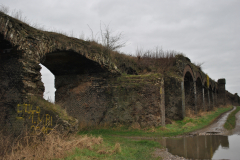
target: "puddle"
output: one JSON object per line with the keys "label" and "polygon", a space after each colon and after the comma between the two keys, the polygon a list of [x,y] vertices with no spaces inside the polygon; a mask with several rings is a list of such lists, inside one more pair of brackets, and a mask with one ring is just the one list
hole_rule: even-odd
{"label": "puddle", "polygon": [[240,149],[239,151],[240,143],[240,135],[223,136],[221,135],[205,135],[201,136],[184,137],[180,138],[168,138],[160,140],[158,141],[169,150],[167,151],[173,154],[173,155],[177,155],[182,157],[194,159],[239,159],[240,157]]}
{"label": "puddle", "polygon": [[228,136],[229,147],[228,148],[220,147],[216,150],[213,156],[213,159],[239,159],[240,157],[240,149],[239,151],[240,143],[240,135],[230,135],[232,136]]}

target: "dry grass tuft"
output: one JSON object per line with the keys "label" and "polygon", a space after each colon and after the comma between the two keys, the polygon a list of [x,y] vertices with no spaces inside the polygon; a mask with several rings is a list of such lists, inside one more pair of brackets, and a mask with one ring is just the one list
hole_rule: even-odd
{"label": "dry grass tuft", "polygon": [[[186,117],[192,118],[201,117],[205,115],[207,115],[211,113],[210,111],[198,110],[196,115],[195,112],[195,111],[189,107],[185,107],[187,108],[185,114],[186,112]],[[217,109],[218,108],[213,108],[212,112],[213,111],[216,111]]]}
{"label": "dry grass tuft", "polygon": [[201,117],[205,115],[207,115],[211,113],[206,111],[201,110],[198,112],[198,116]]}
{"label": "dry grass tuft", "polygon": [[[175,51],[163,51],[162,48],[158,48],[157,46],[154,50],[148,50],[144,51],[143,49],[137,49],[136,52],[136,56],[138,60],[137,62],[140,67],[145,68],[145,69],[148,73],[149,71],[159,73],[163,73],[169,70],[174,64],[176,59],[175,56],[181,53],[179,53]],[[143,71],[144,73],[144,70]]]}
{"label": "dry grass tuft", "polygon": [[109,152],[105,150],[102,149],[96,152],[99,154],[108,154]]}
{"label": "dry grass tuft", "polygon": [[189,122],[187,123],[183,126],[183,128],[187,128],[194,127],[196,125],[191,122]]}
{"label": "dry grass tuft", "polygon": [[99,154],[111,154],[118,153],[116,154],[121,153],[121,148],[120,143],[116,143],[113,149],[108,149],[104,147],[106,146],[101,146],[101,149],[96,152]]}
{"label": "dry grass tuft", "polygon": [[163,126],[159,128],[161,129],[159,130],[164,131],[170,131],[170,129],[166,128],[168,127]]}
{"label": "dry grass tuft", "polygon": [[133,122],[131,126],[130,125],[130,129],[133,129],[140,130],[141,128],[140,124],[137,122]]}
{"label": "dry grass tuft", "polygon": [[185,107],[187,108],[185,112],[186,113],[186,117],[193,118],[197,117],[196,116],[194,112],[195,111],[189,108],[191,107]]}
{"label": "dry grass tuft", "polygon": [[78,128],[79,131],[87,130],[98,129],[108,129],[112,127],[112,124],[108,123],[100,123],[102,124],[94,123],[89,123],[83,120],[82,119],[79,123]]}
{"label": "dry grass tuft", "polygon": [[153,125],[147,132],[152,132],[150,133],[156,132],[156,129]]}
{"label": "dry grass tuft", "polygon": [[117,153],[121,153],[121,148],[120,143],[116,143],[114,148],[113,152]]}
{"label": "dry grass tuft", "polygon": [[118,69],[123,73],[135,75],[139,74],[156,73],[163,73],[168,71],[171,70],[176,62],[176,55],[181,54],[181,53],[174,51],[164,51],[157,47],[153,50],[149,50],[137,49],[135,55],[127,55],[122,53],[116,52],[111,52],[110,56],[115,64],[116,64]]}
{"label": "dry grass tuft", "polygon": [[218,107],[214,106],[212,110],[215,111],[219,110],[218,109]]}
{"label": "dry grass tuft", "polygon": [[10,139],[14,137],[9,136],[5,136],[1,135],[0,140],[0,144],[1,152],[0,159],[7,160],[24,159],[28,160],[29,159],[43,159],[64,158],[76,148],[84,149],[85,148],[92,150],[93,146],[101,144],[104,140],[100,137],[84,136],[71,135],[71,136],[62,135],[54,131],[52,131],[52,132],[46,135],[40,134],[42,135],[30,136],[26,134],[21,136],[14,139]]}
{"label": "dry grass tuft", "polygon": [[0,158],[4,157],[4,155],[5,155],[11,151],[11,147],[14,142],[14,139],[12,135],[9,135],[5,136],[1,130],[0,135],[0,149],[1,147],[0,152]]}

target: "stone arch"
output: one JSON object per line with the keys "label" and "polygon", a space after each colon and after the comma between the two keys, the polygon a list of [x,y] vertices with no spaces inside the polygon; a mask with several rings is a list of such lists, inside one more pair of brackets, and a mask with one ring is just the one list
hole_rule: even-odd
{"label": "stone arch", "polygon": [[[12,115],[16,117],[17,111],[17,104],[29,103],[29,96],[39,96],[43,97],[44,87],[41,78],[41,68],[40,63],[47,67],[57,77],[55,83],[57,90],[56,92],[59,93],[65,89],[74,94],[66,94],[63,96],[69,96],[69,99],[72,99],[87,87],[99,86],[99,83],[103,83],[105,77],[113,75],[119,75],[119,71],[109,57],[108,53],[105,53],[102,46],[93,42],[85,41],[55,33],[37,30],[22,22],[6,15],[0,12],[0,71],[0,100],[0,117],[4,117],[7,115]],[[101,94],[101,90],[96,88],[92,90],[99,94],[92,97],[87,97],[95,104],[99,105],[98,111],[101,112],[101,107],[102,103],[96,97]],[[77,104],[79,97],[77,97],[75,101],[70,101],[68,106],[71,106],[71,103]],[[5,123],[4,118],[0,119],[0,124]],[[98,114],[96,119],[102,116],[101,114]],[[70,69],[70,73],[66,71]],[[65,76],[66,79],[61,78]],[[82,82],[83,85],[78,84]],[[14,114],[7,114],[10,112]],[[15,119],[10,117],[9,117],[9,119]]]}
{"label": "stone arch", "polygon": [[185,77],[185,75],[188,71],[190,73],[193,78],[194,81],[195,79],[194,73],[190,65],[187,64],[184,69],[183,73],[183,77]]}
{"label": "stone arch", "polygon": [[9,56],[14,57],[19,60],[19,72],[23,72],[24,79],[23,83],[23,88],[29,88],[23,91],[27,95],[42,95],[44,88],[41,82],[41,78],[39,62],[43,64],[48,54],[52,54],[61,52],[77,54],[101,66],[101,68],[105,68],[109,73],[115,74],[119,74],[118,70],[106,53],[103,53],[103,49],[100,45],[87,41],[81,40],[74,38],[51,32],[46,32],[40,31],[24,23],[2,13],[1,12],[0,29],[1,38],[8,42],[12,45],[11,53],[5,55]]}
{"label": "stone arch", "polygon": [[188,70],[184,75],[184,83],[185,99],[185,109],[188,110],[194,110],[195,103],[194,100],[194,78],[190,72]]}
{"label": "stone arch", "polygon": [[203,82],[203,80],[201,75],[200,72],[196,72],[195,80],[196,82],[199,77],[200,80],[202,84]]}
{"label": "stone arch", "polygon": [[[104,83],[104,80],[101,78],[103,74],[107,75],[107,70],[97,63],[75,52],[62,51],[55,52],[46,54],[45,60],[41,63],[50,70],[55,76],[55,86],[56,90],[55,95],[55,102],[65,108],[67,112],[70,115],[80,120],[82,117],[89,118],[94,115],[84,116],[82,115],[87,112],[82,110],[88,106],[93,109],[91,111],[92,113],[94,109],[99,108],[94,113],[101,112],[104,108],[103,100],[101,92],[97,92],[95,86],[99,86],[99,83]],[[91,123],[98,123],[98,121],[93,119]],[[100,117],[95,116],[97,120]],[[100,116],[100,114],[97,115]]]}

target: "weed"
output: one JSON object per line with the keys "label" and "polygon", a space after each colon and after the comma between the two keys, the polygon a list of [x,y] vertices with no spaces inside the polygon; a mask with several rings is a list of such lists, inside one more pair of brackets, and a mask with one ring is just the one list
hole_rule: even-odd
{"label": "weed", "polygon": [[119,153],[121,153],[121,148],[120,143],[116,143],[114,148],[114,152]]}

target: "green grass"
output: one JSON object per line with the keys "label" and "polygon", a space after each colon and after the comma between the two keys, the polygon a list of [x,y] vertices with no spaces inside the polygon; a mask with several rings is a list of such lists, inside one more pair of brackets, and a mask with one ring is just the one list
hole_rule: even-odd
{"label": "green grass", "polygon": [[[120,137],[108,136],[107,135],[103,136],[104,141],[103,145],[97,146],[91,150],[87,149],[79,149],[77,147],[73,154],[64,159],[67,160],[72,160],[74,159],[78,160],[79,159],[83,160],[98,159],[110,160],[114,159],[121,160],[136,160],[157,159],[161,159],[159,158],[151,158],[152,156],[151,154],[154,150],[154,148],[161,148],[161,147],[160,143],[154,141],[144,140],[138,140],[138,141],[126,138]],[[114,147],[116,143],[120,143],[121,151],[121,152],[99,153],[98,150],[101,149],[106,151],[110,150],[114,150]]]}
{"label": "green grass", "polygon": [[[173,124],[169,124],[164,127],[151,128],[145,129],[130,129],[126,126],[122,126],[110,128],[94,129],[89,130],[81,131],[77,134],[83,135],[85,134],[97,136],[101,136],[103,139],[103,145],[97,146],[93,150],[83,149],[85,150],[77,149],[74,151],[75,152],[66,158],[66,160],[75,159],[110,159],[129,160],[140,159],[138,160],[145,159],[162,159],[160,158],[153,158],[152,154],[155,148],[162,148],[159,142],[157,142],[152,139],[146,140],[146,137],[150,137],[158,139],[164,136],[174,136],[187,133],[204,127],[208,125],[221,114],[231,109],[232,107],[226,108],[219,108],[215,111],[209,112],[203,116],[198,116],[194,118],[189,118],[187,117],[180,121],[174,121]],[[114,150],[115,143],[119,143],[121,147],[121,152],[117,153],[116,152],[103,154],[98,153],[98,149],[102,148],[106,150]],[[133,138],[130,137],[135,137],[135,141]]]}
{"label": "green grass", "polygon": [[194,118],[185,117],[184,119],[180,121],[176,121],[176,122],[170,125],[166,125],[166,131],[165,129],[162,133],[162,136],[173,136],[185,134],[205,127],[211,123],[219,116],[223,113],[228,111],[233,108],[231,107],[227,107],[229,108],[219,108],[215,111],[213,111],[203,116],[201,116]]}
{"label": "green grass", "polygon": [[228,130],[234,129],[236,125],[236,117],[235,116],[238,111],[240,111],[240,107],[239,106],[235,108],[237,109],[235,110],[230,114],[229,115],[226,122],[225,121],[224,128],[226,128]]}

